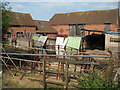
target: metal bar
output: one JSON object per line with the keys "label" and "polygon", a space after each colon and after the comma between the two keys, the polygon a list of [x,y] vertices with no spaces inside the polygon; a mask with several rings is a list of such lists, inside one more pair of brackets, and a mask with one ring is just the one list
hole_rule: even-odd
{"label": "metal bar", "polygon": [[[64,56],[67,57],[88,57],[101,58],[110,58],[110,56],[104,55],[61,55],[47,54],[33,54],[19,53],[7,53],[10,55],[18,55],[31,56],[43,56],[43,55],[47,56],[51,56],[64,57]],[[6,53],[1,53],[4,55]]]}

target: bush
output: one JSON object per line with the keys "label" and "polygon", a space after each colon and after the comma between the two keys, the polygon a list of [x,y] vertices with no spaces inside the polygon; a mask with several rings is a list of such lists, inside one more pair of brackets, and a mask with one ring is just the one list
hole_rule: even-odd
{"label": "bush", "polygon": [[100,76],[98,71],[97,70],[94,72],[90,72],[86,74],[85,72],[81,77],[78,78],[78,88],[110,88],[108,89],[112,88],[116,88],[116,86],[113,81],[109,79],[109,77],[104,78],[101,76]]}

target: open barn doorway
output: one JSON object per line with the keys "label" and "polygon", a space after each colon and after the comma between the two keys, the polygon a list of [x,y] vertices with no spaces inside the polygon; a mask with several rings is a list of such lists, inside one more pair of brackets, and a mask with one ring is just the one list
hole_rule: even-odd
{"label": "open barn doorway", "polygon": [[87,35],[84,39],[86,43],[86,48],[84,49],[88,49],[93,50],[94,49],[105,50],[105,34],[94,34],[94,33],[90,35]]}

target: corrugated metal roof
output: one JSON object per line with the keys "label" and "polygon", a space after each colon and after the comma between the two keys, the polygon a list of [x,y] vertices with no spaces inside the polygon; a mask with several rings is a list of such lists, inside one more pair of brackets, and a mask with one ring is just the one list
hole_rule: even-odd
{"label": "corrugated metal roof", "polygon": [[111,23],[115,23],[116,25],[118,18],[118,9],[114,9],[110,10],[106,10],[92,11],[79,12],[67,13],[59,14],[55,14],[50,20],[50,24],[52,25],[56,25],[71,24],[98,24]]}
{"label": "corrugated metal roof", "polygon": [[8,14],[11,18],[10,25],[14,25],[27,26],[35,26],[34,22],[30,14],[26,13],[22,13],[12,12]]}
{"label": "corrugated metal roof", "polygon": [[107,32],[104,33],[111,34],[120,34],[120,32],[109,31]]}
{"label": "corrugated metal roof", "polygon": [[35,25],[36,25],[38,30],[36,31],[39,33],[59,33],[53,28],[52,27],[49,23],[50,22],[46,21],[34,20]]}

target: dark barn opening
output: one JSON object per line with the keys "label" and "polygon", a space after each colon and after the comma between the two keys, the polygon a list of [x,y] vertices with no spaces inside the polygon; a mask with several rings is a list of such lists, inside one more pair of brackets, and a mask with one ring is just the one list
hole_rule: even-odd
{"label": "dark barn opening", "polygon": [[92,49],[93,50],[94,49],[105,50],[105,35],[103,34],[91,34],[93,35],[88,35],[85,37],[85,41],[87,45],[86,48],[87,49]]}

